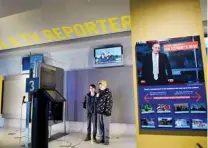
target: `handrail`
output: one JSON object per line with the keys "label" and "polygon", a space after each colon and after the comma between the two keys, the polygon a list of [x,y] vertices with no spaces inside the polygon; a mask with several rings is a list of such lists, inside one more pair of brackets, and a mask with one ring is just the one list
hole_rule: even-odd
{"label": "handrail", "polygon": [[52,96],[44,89],[42,89],[47,96],[49,98],[51,99],[49,100],[54,100]]}
{"label": "handrail", "polygon": [[59,92],[59,91],[55,89],[56,92],[61,96],[64,101],[68,100]]}
{"label": "handrail", "polygon": [[[55,91],[63,100],[63,102],[67,100],[66,99],[58,90],[54,89],[53,91]],[[53,100],[55,99],[47,92],[47,89],[41,89],[45,91],[43,92],[48,95],[46,96],[49,96],[50,99],[55,101],[57,100]],[[50,90],[50,89],[49,88],[49,90]]]}

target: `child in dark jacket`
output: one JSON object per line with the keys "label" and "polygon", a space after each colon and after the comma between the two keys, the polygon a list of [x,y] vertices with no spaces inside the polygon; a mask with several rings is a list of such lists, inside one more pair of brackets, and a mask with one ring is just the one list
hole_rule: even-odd
{"label": "child in dark jacket", "polygon": [[100,143],[105,143],[103,144],[107,145],[109,144],[109,140],[110,136],[109,135],[110,127],[111,117],[113,102],[112,98],[112,94],[108,88],[107,87],[107,82],[105,80],[101,80],[98,84],[99,84],[99,91],[97,95],[96,94],[97,100],[97,111],[98,117],[97,115],[98,121],[98,127],[101,139],[97,142]]}
{"label": "child in dark jacket", "polygon": [[93,138],[94,142],[98,142],[96,141],[97,127],[97,115],[96,108],[97,110],[96,105],[96,94],[95,89],[96,91],[96,86],[93,84],[92,83],[89,87],[90,92],[86,95],[83,103],[83,107],[86,109],[87,119],[87,135],[85,139],[85,141],[90,141],[91,139],[91,123],[93,123]]}

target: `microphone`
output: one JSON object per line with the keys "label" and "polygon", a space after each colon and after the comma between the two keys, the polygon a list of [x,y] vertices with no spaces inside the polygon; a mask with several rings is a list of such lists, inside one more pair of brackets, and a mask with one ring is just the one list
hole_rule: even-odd
{"label": "microphone", "polygon": [[23,96],[22,104],[22,106],[25,102],[26,104],[25,99],[27,97]]}

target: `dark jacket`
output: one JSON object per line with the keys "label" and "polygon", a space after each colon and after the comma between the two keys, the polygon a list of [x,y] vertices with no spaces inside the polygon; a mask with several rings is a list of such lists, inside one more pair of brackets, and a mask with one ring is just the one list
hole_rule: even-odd
{"label": "dark jacket", "polygon": [[[159,53],[159,70],[158,81],[159,81],[161,85],[167,83],[167,79],[171,79],[172,77],[172,72],[171,68],[170,63],[166,54],[162,53]],[[152,84],[154,80],[153,70],[152,53],[148,54],[144,57],[142,68],[142,79],[146,81],[148,85],[149,84]],[[166,73],[166,69],[167,71],[167,76]]]}
{"label": "dark jacket", "polygon": [[107,116],[111,116],[113,103],[112,97],[112,93],[110,92],[108,88],[106,88],[106,89],[102,91],[100,89],[100,95],[97,99],[97,113],[103,115]]}
{"label": "dark jacket", "polygon": [[96,92],[94,96],[90,96],[92,95],[89,93],[85,96],[83,104],[83,109],[84,107],[87,111],[87,113],[92,113],[90,114],[96,113],[96,94],[97,94]]}

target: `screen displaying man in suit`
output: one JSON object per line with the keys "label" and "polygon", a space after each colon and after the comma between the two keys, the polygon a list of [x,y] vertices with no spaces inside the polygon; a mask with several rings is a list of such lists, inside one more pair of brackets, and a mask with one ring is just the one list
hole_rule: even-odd
{"label": "screen displaying man in suit", "polygon": [[[168,82],[172,83],[174,80],[172,77],[172,72],[169,60],[166,54],[162,53],[160,53],[160,45],[159,43],[155,43],[152,47],[152,53],[146,55],[143,60],[142,69],[142,76],[141,83],[147,85],[164,85],[168,84]],[[167,75],[166,73],[167,70]]]}

